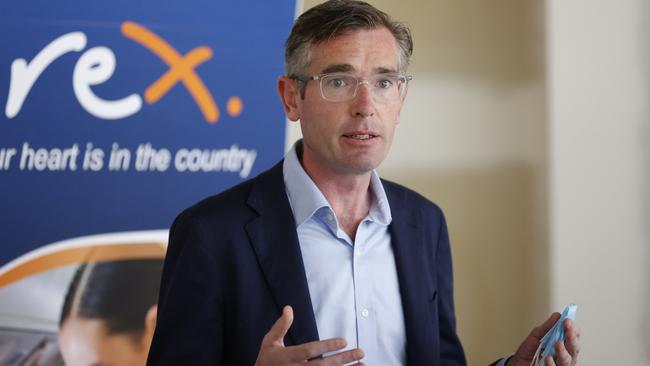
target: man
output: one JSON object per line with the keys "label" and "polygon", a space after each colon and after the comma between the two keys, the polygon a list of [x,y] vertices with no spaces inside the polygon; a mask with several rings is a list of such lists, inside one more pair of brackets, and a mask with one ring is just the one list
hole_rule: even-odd
{"label": "man", "polygon": [[[416,193],[391,182],[380,180],[374,170],[387,156],[410,79],[406,72],[413,44],[408,29],[364,2],[333,0],[311,9],[297,19],[285,48],[286,75],[279,78],[278,89],[287,117],[300,122],[303,136],[282,162],[254,179],[208,199],[183,212],[173,224],[162,280],[157,327],[149,358],[149,365],[294,365],[343,365],[360,360],[369,365],[465,365],[465,356],[456,332],[452,285],[451,257],[445,221],[439,208]],[[507,365],[529,365],[540,339],[557,318],[556,314],[531,333]],[[575,365],[579,345],[577,327],[567,321],[567,345],[558,343],[558,365]]]}

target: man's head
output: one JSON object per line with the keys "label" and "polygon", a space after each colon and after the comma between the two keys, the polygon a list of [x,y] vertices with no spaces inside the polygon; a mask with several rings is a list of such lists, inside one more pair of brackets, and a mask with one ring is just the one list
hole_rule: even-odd
{"label": "man's head", "polygon": [[287,76],[298,76],[304,74],[311,61],[311,50],[313,46],[330,40],[344,33],[359,30],[367,30],[381,28],[385,28],[389,30],[397,43],[399,51],[399,71],[405,73],[408,67],[413,48],[413,43],[409,29],[401,23],[394,21],[385,13],[365,2],[353,0],[330,0],[312,8],[305,12],[295,21],[290,35],[285,44],[285,68]]}
{"label": "man's head", "polygon": [[352,175],[365,175],[380,164],[388,153],[406,93],[409,77],[405,73],[412,50],[412,42],[408,28],[401,24],[393,21],[384,13],[366,3],[355,1],[332,0],[312,8],[299,17],[295,23],[286,45],[287,74],[279,79],[278,88],[287,117],[293,121],[300,121],[303,138],[302,164],[313,179],[317,176],[334,179]]}

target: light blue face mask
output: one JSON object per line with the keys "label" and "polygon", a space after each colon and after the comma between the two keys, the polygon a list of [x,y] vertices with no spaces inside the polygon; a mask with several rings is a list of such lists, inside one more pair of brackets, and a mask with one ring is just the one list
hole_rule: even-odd
{"label": "light blue face mask", "polygon": [[575,321],[577,309],[577,304],[571,304],[563,310],[560,318],[544,336],[541,340],[538,348],[533,358],[531,366],[540,365],[544,365],[544,359],[548,356],[555,357],[556,354],[555,345],[558,341],[565,341],[565,332],[563,324],[565,319],[569,318]]}

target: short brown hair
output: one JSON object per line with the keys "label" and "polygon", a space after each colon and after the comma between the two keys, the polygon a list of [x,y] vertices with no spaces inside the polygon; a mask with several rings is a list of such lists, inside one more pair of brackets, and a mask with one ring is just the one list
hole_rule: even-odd
{"label": "short brown hair", "polygon": [[285,44],[285,70],[288,76],[296,77],[303,73],[311,61],[310,56],[311,46],[330,40],[337,36],[347,32],[362,29],[366,30],[383,27],[387,29],[393,34],[399,49],[398,59],[400,72],[406,71],[413,51],[413,43],[409,28],[402,23],[392,20],[390,16],[365,2],[353,0],[329,0],[310,9],[297,18],[294,24],[290,35]]}

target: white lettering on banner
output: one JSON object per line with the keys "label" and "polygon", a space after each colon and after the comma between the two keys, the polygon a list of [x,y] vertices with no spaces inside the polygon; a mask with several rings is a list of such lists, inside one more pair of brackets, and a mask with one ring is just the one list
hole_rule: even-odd
{"label": "white lettering on banner", "polygon": [[182,172],[186,171],[193,172],[204,172],[227,171],[233,172],[238,171],[241,178],[247,178],[251,170],[258,153],[254,150],[239,149],[236,145],[232,145],[230,149],[207,150],[195,149],[190,150],[183,148],[178,150],[175,156],[174,165],[177,171]]}
{"label": "white lettering on banner", "polygon": [[54,40],[35,56],[33,60],[28,64],[26,60],[21,58],[16,59],[12,62],[10,82],[8,97],[5,110],[6,117],[11,119],[17,115],[21,108],[27,95],[38,78],[49,65],[55,60],[67,52],[76,51],[81,51],[86,45],[86,36],[81,32],[70,32]]}
{"label": "white lettering on banner", "polygon": [[110,153],[108,169],[112,171],[118,171],[120,170],[125,171],[129,169],[131,158],[131,153],[128,149],[124,148],[120,148],[118,143],[113,143],[111,153]]}
{"label": "white lettering on banner", "polygon": [[54,148],[48,150],[44,148],[34,149],[30,148],[28,143],[26,141],[23,145],[20,161],[20,170],[34,170],[41,171],[45,170],[54,171],[62,171],[67,170],[74,171],[77,169],[77,165],[76,161],[79,154],[79,149],[76,143],[72,147],[64,149]]}
{"label": "white lettering on banner", "polygon": [[9,169],[12,158],[16,155],[17,150],[14,148],[7,148],[9,149],[2,148],[4,149],[0,149],[0,170],[7,170]]}
{"label": "white lettering on banner", "polygon": [[[102,99],[95,95],[90,87],[107,81],[114,74],[116,61],[114,53],[106,47],[94,47],[82,54],[75,66],[73,74],[73,89],[79,102],[85,110],[95,117],[113,120],[127,117],[141,110],[142,100],[138,94],[132,94],[122,99],[111,101]],[[5,110],[6,117],[10,119],[15,117],[19,113],[28,94],[36,81],[48,66],[58,58],[67,52],[84,50],[87,42],[85,34],[81,32],[70,32],[56,39],[49,44],[28,63],[25,59],[19,58],[13,61],[11,68],[11,74],[9,92]]]}
{"label": "white lettering on banner", "polygon": [[160,149],[154,149],[150,143],[140,144],[136,150],[135,170],[140,171],[155,171],[164,172],[169,168],[171,159],[171,154],[169,150],[164,148]]}
{"label": "white lettering on banner", "polygon": [[[152,143],[145,142],[132,149],[120,146],[118,142],[113,142],[110,150],[95,146],[94,142],[87,142],[84,148],[80,149],[79,144],[75,143],[66,147],[34,147],[28,142],[24,142],[21,149],[5,147],[0,147],[0,173],[9,170],[10,166],[21,171],[29,171],[40,172],[46,171],[57,172],[72,171],[97,172],[104,170],[111,172],[126,172],[132,169],[137,173],[156,172],[167,172],[170,168],[181,173],[195,173],[199,172],[210,173],[237,173],[242,179],[249,177],[257,156],[257,151],[253,149],[245,149],[233,144],[228,148],[216,149],[182,148],[175,151],[162,147],[153,147]],[[17,164],[11,164],[12,160],[19,160]]]}
{"label": "white lettering on banner", "polygon": [[99,171],[103,168],[104,162],[103,163],[104,155],[104,151],[100,148],[94,148],[92,143],[88,143],[86,146],[86,151],[83,158],[83,162],[82,169],[84,170]]}
{"label": "white lettering on banner", "polygon": [[94,47],[85,52],[76,63],[73,74],[73,86],[75,94],[81,105],[92,115],[96,117],[111,120],[124,118],[134,114],[139,111],[142,105],[142,100],[139,95],[134,94],[119,100],[110,101],[101,99],[94,94],[90,86],[100,84],[110,79],[114,72],[116,61],[114,53],[109,49],[105,47]]}

